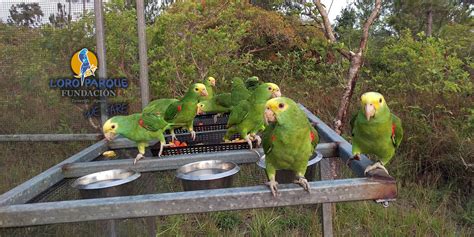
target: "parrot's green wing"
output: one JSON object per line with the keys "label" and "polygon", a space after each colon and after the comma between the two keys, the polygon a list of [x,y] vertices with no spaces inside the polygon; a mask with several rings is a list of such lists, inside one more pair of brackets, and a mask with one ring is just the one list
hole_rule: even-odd
{"label": "parrot's green wing", "polygon": [[272,137],[273,130],[275,126],[275,124],[270,124],[266,126],[265,129],[262,134],[262,145],[264,152],[266,155],[270,154],[273,148]]}
{"label": "parrot's green wing", "polygon": [[146,129],[150,131],[155,132],[161,129],[162,130],[166,128],[169,124],[159,115],[158,115],[155,113],[142,113],[140,125],[141,126]]}
{"label": "parrot's green wing", "polygon": [[177,102],[179,100],[175,99],[159,99],[152,101],[143,109],[143,113],[156,113],[163,116],[165,113],[168,107],[173,103]]}
{"label": "parrot's green wing", "polygon": [[231,93],[221,93],[223,94],[219,94],[215,96],[214,97],[215,103],[221,106],[226,107],[232,107]]}
{"label": "parrot's green wing", "polygon": [[237,106],[233,107],[232,111],[229,116],[228,123],[228,127],[232,126],[233,125],[241,123],[248,115],[250,108],[250,103],[247,101],[241,101]]}
{"label": "parrot's green wing", "polygon": [[395,147],[398,148],[400,144],[403,137],[403,131],[402,124],[400,118],[399,118],[393,114],[391,114],[392,122],[392,141]]}
{"label": "parrot's green wing", "polygon": [[357,117],[357,113],[353,114],[353,115],[350,121],[351,136],[352,135],[353,137],[353,130],[355,125],[355,121]]}
{"label": "parrot's green wing", "polygon": [[311,136],[310,134],[312,141],[312,142],[313,147],[317,147],[316,146],[319,142],[319,136],[317,131],[314,127],[314,126],[311,125]]}
{"label": "parrot's green wing", "polygon": [[182,105],[181,101],[177,101],[169,105],[165,112],[164,117],[166,121],[172,121],[177,115],[180,110],[181,112],[182,106]]}

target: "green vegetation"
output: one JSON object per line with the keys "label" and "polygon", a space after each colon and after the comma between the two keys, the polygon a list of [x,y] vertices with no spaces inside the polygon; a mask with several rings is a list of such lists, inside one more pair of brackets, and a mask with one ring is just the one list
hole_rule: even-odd
{"label": "green vegetation", "polygon": [[[431,1],[417,0],[401,6],[405,1],[384,1],[384,11],[371,30],[365,59],[352,100],[351,112],[356,111],[359,95],[366,91],[373,90],[383,93],[392,111],[402,119],[406,134],[399,151],[387,168],[399,183],[399,199],[386,209],[372,202],[348,203],[337,204],[335,231],[338,236],[472,236],[474,221],[473,179],[474,141],[473,30],[474,22],[469,9],[458,1]],[[172,4],[159,14],[148,18],[147,32],[150,82],[152,96],[156,98],[182,95],[188,85],[208,76],[216,77],[219,91],[227,89],[233,76],[258,76],[263,80],[277,83],[285,95],[304,104],[325,121],[331,122],[336,114],[349,63],[336,52],[341,47],[350,50],[357,46],[360,27],[371,8],[371,1],[358,0],[342,12],[335,25],[339,44],[330,44],[325,38],[313,7],[285,1],[261,1],[259,7],[234,1],[206,1],[205,7],[198,1],[186,1]],[[80,20],[38,27],[25,26],[19,18],[15,24],[0,23],[0,134],[23,133],[96,132],[81,115],[88,106],[73,104],[48,87],[48,79],[71,76],[69,61],[73,51],[85,47],[95,50],[94,15],[86,14]],[[171,216],[157,218],[159,236],[184,235],[320,236],[319,205]],[[138,83],[139,73],[135,9],[122,0],[113,0],[105,7],[105,19],[108,75],[115,77],[123,76],[129,79],[131,86],[116,100],[130,102],[130,113],[140,110]],[[0,145],[2,152],[0,163],[1,183],[0,192],[4,192],[79,150],[90,143],[49,143],[43,144],[5,143]],[[239,186],[259,184],[262,179],[258,170],[246,169],[237,182]],[[160,177],[160,193],[180,189],[170,173]],[[427,9],[431,9],[434,19],[431,36],[425,31]],[[301,14],[313,14],[301,20]]]}

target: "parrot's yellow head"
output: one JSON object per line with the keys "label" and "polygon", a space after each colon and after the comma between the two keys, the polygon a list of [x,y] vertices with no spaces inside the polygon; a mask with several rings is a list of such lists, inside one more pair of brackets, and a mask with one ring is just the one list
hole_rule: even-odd
{"label": "parrot's yellow head", "polygon": [[109,141],[113,140],[116,136],[118,134],[117,129],[119,128],[119,124],[113,120],[115,119],[113,118],[111,118],[107,120],[103,126],[103,131],[105,138]]}
{"label": "parrot's yellow head", "polygon": [[271,83],[264,83],[268,86],[267,88],[272,94],[272,98],[281,97],[281,93],[280,89],[277,84]]}
{"label": "parrot's yellow head", "polygon": [[209,83],[213,86],[217,85],[216,84],[216,79],[213,77],[209,77],[206,79],[208,83]]}
{"label": "parrot's yellow head", "polygon": [[379,111],[387,106],[384,98],[380,93],[374,92],[365,92],[361,97],[361,106],[363,109],[366,117],[368,121],[375,116],[378,112]]}
{"label": "parrot's yellow head", "polygon": [[266,102],[264,115],[266,123],[268,124],[269,123],[276,122],[279,115],[283,113],[288,109],[289,105],[286,98],[282,97],[278,97],[269,100]]}
{"label": "parrot's yellow head", "polygon": [[199,115],[201,115],[205,113],[206,101],[202,101],[204,102],[199,102],[197,105],[197,110],[196,114]]}
{"label": "parrot's yellow head", "polygon": [[200,96],[208,96],[208,93],[206,88],[204,84],[200,83],[195,83],[192,90]]}

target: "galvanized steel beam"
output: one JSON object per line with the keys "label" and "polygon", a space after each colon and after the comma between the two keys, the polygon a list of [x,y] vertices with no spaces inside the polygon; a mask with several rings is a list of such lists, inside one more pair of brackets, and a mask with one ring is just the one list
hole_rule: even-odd
{"label": "galvanized steel beam", "polygon": [[96,133],[98,134],[10,134],[0,135],[0,142],[42,142],[63,141],[97,141],[103,138],[102,134]]}
{"label": "galvanized steel beam", "polygon": [[17,205],[0,207],[0,227],[14,227],[85,221],[131,218],[180,214],[210,212],[217,211],[272,207],[321,203],[383,199],[387,199],[396,196],[396,182],[389,180],[376,180],[369,178],[350,179],[310,182],[311,193],[304,191],[300,186],[293,184],[279,185],[279,194],[277,198],[273,197],[267,187],[263,185],[258,186],[183,192],[106,198]]}

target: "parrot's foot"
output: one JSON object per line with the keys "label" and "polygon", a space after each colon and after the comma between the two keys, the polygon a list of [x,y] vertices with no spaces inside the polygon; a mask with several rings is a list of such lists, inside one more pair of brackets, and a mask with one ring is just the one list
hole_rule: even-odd
{"label": "parrot's foot", "polygon": [[246,135],[248,136],[245,136],[245,142],[246,140],[250,148],[250,150],[253,150],[252,140],[250,139],[250,135]]}
{"label": "parrot's foot", "polygon": [[222,116],[221,115],[219,112],[217,115],[216,113],[213,117],[214,124],[215,123],[217,123],[218,117]]}
{"label": "parrot's foot", "polygon": [[[164,145],[165,142],[160,142],[160,149],[158,155],[158,157],[161,157],[163,150],[165,146],[165,143]],[[170,146],[168,145],[166,144],[166,146]]]}
{"label": "parrot's foot", "polygon": [[140,153],[139,152],[133,162],[134,165],[141,159],[145,157],[143,154]]}
{"label": "parrot's foot", "polygon": [[350,167],[351,162],[354,160],[355,160],[359,161],[360,159],[360,158],[359,154],[355,154],[354,156],[349,159],[346,163],[346,165]]}
{"label": "parrot's foot", "polygon": [[194,131],[190,131],[191,137],[193,141],[196,139],[196,132]]}
{"label": "parrot's foot", "polygon": [[258,135],[254,135],[254,139],[255,138],[257,142],[256,147],[260,147],[262,140],[260,136]]}
{"label": "parrot's foot", "polygon": [[265,183],[270,189],[272,193],[273,196],[276,197],[278,193],[277,182],[273,180],[268,181],[270,182]]}
{"label": "parrot's foot", "polygon": [[171,140],[173,143],[176,139],[177,140],[176,134],[175,134],[173,130],[171,133]]}
{"label": "parrot's foot", "polygon": [[365,175],[370,171],[378,168],[382,169],[388,174],[389,174],[388,170],[384,167],[380,161],[377,162],[372,165],[370,165],[365,169],[364,174]]}
{"label": "parrot's foot", "polygon": [[309,192],[310,192],[310,186],[306,178],[302,177],[298,177],[298,179],[293,182],[296,184],[298,184],[303,187],[303,189]]}

